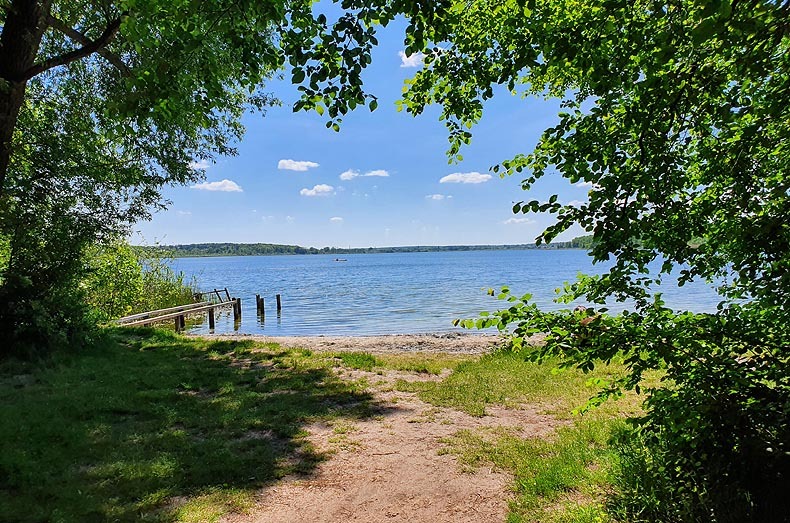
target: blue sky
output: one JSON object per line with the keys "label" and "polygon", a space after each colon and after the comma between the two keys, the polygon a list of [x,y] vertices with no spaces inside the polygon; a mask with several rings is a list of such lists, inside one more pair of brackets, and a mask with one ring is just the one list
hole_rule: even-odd
{"label": "blue sky", "polygon": [[[574,186],[556,176],[549,176],[528,194],[521,190],[519,177],[500,178],[488,168],[519,153],[530,153],[542,131],[557,121],[558,104],[554,101],[510,96],[504,91],[487,102],[482,122],[473,129],[473,143],[462,150],[464,161],[448,165],[446,129],[438,119],[439,110],[435,106],[416,118],[395,109],[395,101],[400,97],[404,80],[418,71],[409,59],[402,57],[404,24],[392,24],[379,34],[379,43],[365,79],[366,89],[379,98],[379,108],[372,113],[364,107],[345,117],[340,133],[325,128],[325,119],[314,113],[294,113],[291,108],[297,97],[297,89],[286,80],[271,81],[268,89],[284,103],[267,111],[266,115],[248,115],[244,120],[247,131],[235,157],[223,157],[206,167],[206,182],[190,187],[170,187],[163,192],[172,203],[167,210],[155,214],[153,220],[136,224],[132,242],[172,244],[213,242],[274,243],[308,246],[365,247],[374,246],[530,243],[551,220],[546,216],[512,215],[513,202],[559,194],[561,201],[585,200],[588,188]],[[577,229],[564,235],[565,240],[581,233]]]}

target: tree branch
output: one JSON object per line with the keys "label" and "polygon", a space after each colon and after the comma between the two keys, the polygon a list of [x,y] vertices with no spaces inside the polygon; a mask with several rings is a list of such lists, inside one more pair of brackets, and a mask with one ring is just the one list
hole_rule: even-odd
{"label": "tree branch", "polygon": [[[91,45],[92,41],[83,34],[79,32],[55,17],[48,15],[47,24],[51,27],[59,31],[71,39],[85,46]],[[130,76],[130,69],[117,55],[111,52],[105,47],[100,47],[96,52],[103,57],[120,71],[125,76]]]}
{"label": "tree branch", "polygon": [[102,34],[95,41],[90,41],[82,47],[36,64],[31,67],[22,74],[24,81],[32,78],[54,67],[65,65],[94,53],[105,47],[116,35],[120,27],[122,21],[123,15],[122,16],[110,22]]}

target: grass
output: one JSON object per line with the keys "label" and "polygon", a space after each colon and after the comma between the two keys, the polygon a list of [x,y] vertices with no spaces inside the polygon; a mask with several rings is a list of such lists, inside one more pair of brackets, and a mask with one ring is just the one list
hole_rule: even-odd
{"label": "grass", "polygon": [[189,339],[159,331],[139,330],[115,335],[93,350],[20,373],[20,368],[7,368],[0,381],[0,513],[7,522],[176,521],[215,521],[226,512],[242,512],[249,507],[255,490],[287,474],[307,474],[325,457],[305,442],[304,424],[316,420],[353,420],[376,414],[360,383],[339,380],[324,359],[311,357],[303,351],[283,350],[272,346],[257,352],[250,341],[209,341]]}
{"label": "grass", "polygon": [[368,371],[372,371],[374,367],[380,367],[384,365],[379,359],[369,353],[361,352],[341,352],[333,355],[334,357],[339,359],[346,367]]}
{"label": "grass", "polygon": [[373,355],[365,352],[338,352],[329,354],[328,357],[340,360],[344,366],[370,372],[384,370],[391,370],[438,375],[444,371],[453,370],[463,362],[471,360],[473,356],[441,354],[422,354],[418,353]]}
{"label": "grass", "polygon": [[[574,369],[557,370],[551,363],[541,365],[525,360],[524,355],[510,351],[499,351],[473,360],[468,360],[457,363],[454,374],[439,382],[409,382],[401,380],[397,384],[398,390],[417,393],[421,399],[435,405],[452,407],[477,416],[485,415],[485,407],[492,404],[513,407],[526,403],[546,405],[546,411],[558,417],[569,418],[574,409],[583,406],[595,390],[590,384],[593,380],[611,378],[624,370],[620,365],[614,364],[587,374]],[[633,410],[637,409],[635,401],[625,401],[614,407],[614,411]]]}
{"label": "grass", "polygon": [[[104,342],[83,353],[63,356],[33,366],[7,363],[0,365],[0,513],[4,522],[88,522],[97,521],[209,522],[250,510],[259,489],[289,474],[309,475],[318,463],[338,449],[355,450],[355,423],[363,419],[381,420],[383,411],[365,390],[367,381],[342,379],[332,368],[340,366],[381,373],[390,370],[448,376],[441,380],[397,383],[399,390],[410,391],[438,407],[450,407],[481,416],[489,405],[517,406],[526,403],[539,404],[568,424],[546,439],[529,439],[503,429],[462,430],[446,440],[444,452],[454,454],[467,470],[489,465],[515,476],[509,522],[604,523],[609,521],[601,502],[609,485],[608,472],[616,458],[606,442],[623,414],[639,410],[636,398],[618,401],[581,418],[569,414],[595,391],[586,385],[590,378],[605,378],[623,370],[616,365],[589,375],[571,370],[560,372],[526,361],[522,355],[503,351],[480,357],[433,354],[372,355],[364,352],[326,354],[243,340],[219,341],[184,337],[152,329],[110,331]],[[307,442],[305,426],[318,420],[331,425],[330,449],[320,453]],[[430,422],[433,414],[428,411],[414,422]]]}
{"label": "grass", "polygon": [[566,420],[567,426],[558,428],[548,439],[525,438],[504,429],[463,430],[445,440],[444,452],[455,455],[467,471],[487,465],[511,473],[515,478],[513,487],[516,497],[510,504],[509,523],[606,523],[613,521],[606,512],[603,502],[606,491],[611,489],[610,472],[617,462],[617,456],[608,443],[612,432],[624,424],[622,417],[640,412],[640,398],[632,394],[611,402],[582,416],[574,415],[573,410],[584,405],[595,390],[591,385],[597,380],[611,378],[624,371],[622,366],[616,363],[587,374],[573,369],[559,371],[550,364],[539,365],[526,360],[523,354],[506,351],[500,351],[472,360],[460,362],[450,376],[439,382],[398,382],[399,390],[415,392],[425,401],[440,406],[451,407],[482,417],[490,404],[517,407],[525,403],[543,405],[545,411],[557,418]]}
{"label": "grass", "polygon": [[610,483],[609,472],[617,457],[608,444],[612,430],[624,422],[607,417],[595,416],[580,420],[572,426],[560,428],[548,439],[529,438],[525,439],[505,430],[492,430],[479,432],[461,431],[445,441],[447,446],[444,452],[454,454],[467,469],[489,466],[512,473],[515,479],[513,485],[516,496],[510,504],[509,523],[523,523],[537,521],[544,523],[577,523],[610,521],[601,501]]}

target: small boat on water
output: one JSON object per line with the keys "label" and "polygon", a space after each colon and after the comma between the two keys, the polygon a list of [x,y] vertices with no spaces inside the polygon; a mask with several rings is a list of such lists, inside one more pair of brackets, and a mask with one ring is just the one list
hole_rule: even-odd
{"label": "small boat on water", "polygon": [[346,259],[335,258],[334,262],[345,262],[348,260]]}

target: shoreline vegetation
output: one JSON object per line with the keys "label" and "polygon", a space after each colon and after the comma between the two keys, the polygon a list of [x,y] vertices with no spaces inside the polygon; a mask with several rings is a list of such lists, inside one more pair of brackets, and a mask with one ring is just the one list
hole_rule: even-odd
{"label": "shoreline vegetation", "polygon": [[364,254],[431,252],[487,251],[496,250],[533,250],[590,249],[593,243],[593,239],[591,235],[573,238],[569,241],[538,245],[534,243],[528,244],[496,245],[455,245],[433,246],[405,246],[356,248],[326,247],[320,248],[278,244],[260,243],[205,243],[147,246],[136,246],[144,251],[162,251],[167,252],[168,257],[176,258],[193,257],[250,256],[287,255],[312,255],[327,254],[331,255]]}

